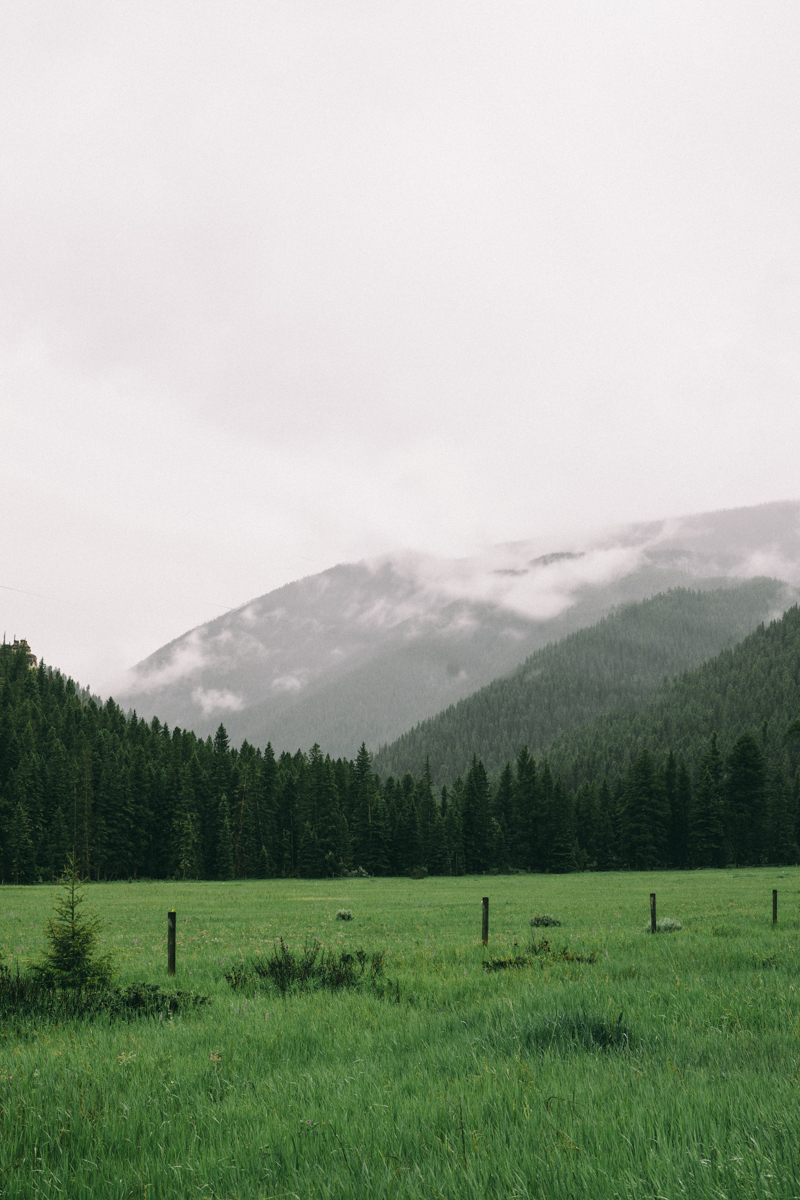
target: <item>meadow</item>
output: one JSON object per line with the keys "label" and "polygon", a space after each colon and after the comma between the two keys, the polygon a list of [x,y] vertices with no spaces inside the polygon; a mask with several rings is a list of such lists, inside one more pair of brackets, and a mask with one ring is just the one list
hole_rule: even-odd
{"label": "meadow", "polygon": [[[177,909],[177,986],[211,995],[211,1005],[189,1015],[127,1022],[103,1017],[53,1026],[30,1020],[6,1022],[0,1031],[0,1197],[138,1198],[407,1197],[505,1197],[800,1198],[800,868],[678,873],[531,875],[423,879],[96,884],[87,887],[88,904],[106,921],[102,947],[114,953],[119,983],[145,980],[170,987],[166,969],[166,910]],[[293,948],[315,938],[328,947],[385,951],[386,989],[282,994],[269,988],[233,992],[223,974],[252,955],[266,955],[280,935]],[[0,887],[0,957],[13,967],[39,955],[55,887]],[[567,955],[541,954],[523,968],[487,972],[481,961],[518,955],[534,934]],[[680,933],[647,935],[650,891],[657,892],[659,915],[680,919]],[[532,931],[528,920],[543,911],[558,916],[561,927]],[[481,898],[490,896],[490,945],[481,946]],[[772,927],[771,889],[779,890],[779,921]],[[338,909],[350,909],[352,922],[336,920]]]}

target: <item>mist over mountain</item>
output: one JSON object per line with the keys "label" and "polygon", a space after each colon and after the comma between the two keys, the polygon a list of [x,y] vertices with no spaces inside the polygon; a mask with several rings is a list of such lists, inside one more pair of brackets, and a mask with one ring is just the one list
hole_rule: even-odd
{"label": "mist over mountain", "polygon": [[232,739],[292,751],[318,742],[329,754],[353,756],[363,740],[374,749],[513,669],[535,651],[597,621],[619,605],[642,600],[675,586],[709,590],[728,582],[765,576],[800,585],[800,502],[792,501],[626,526],[549,546],[535,539],[492,547],[480,555],[451,561],[409,552],[337,567],[281,587],[179,637],[134,667],[115,694],[119,703],[206,737],[223,721]]}

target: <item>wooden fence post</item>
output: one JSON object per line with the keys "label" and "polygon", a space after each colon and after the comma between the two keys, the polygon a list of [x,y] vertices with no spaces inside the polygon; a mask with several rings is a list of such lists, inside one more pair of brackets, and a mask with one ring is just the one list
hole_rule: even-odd
{"label": "wooden fence post", "polygon": [[488,942],[489,930],[489,897],[483,897],[482,902],[482,941],[485,946]]}
{"label": "wooden fence post", "polygon": [[657,932],[656,909],[656,893],[650,893],[650,911],[651,933],[654,934]]}
{"label": "wooden fence post", "polygon": [[772,894],[773,925],[777,923],[777,906],[778,908],[777,898],[778,894],[776,889],[773,889]]}
{"label": "wooden fence post", "polygon": [[175,963],[176,955],[176,911],[173,909],[168,912],[168,929],[167,964],[168,974],[174,976],[176,972],[176,967]]}

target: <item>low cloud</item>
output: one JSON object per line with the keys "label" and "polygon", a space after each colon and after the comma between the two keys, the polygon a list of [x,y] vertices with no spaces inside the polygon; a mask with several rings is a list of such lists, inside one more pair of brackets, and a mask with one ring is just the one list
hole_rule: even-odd
{"label": "low cloud", "polygon": [[275,678],[271,685],[272,689],[277,692],[297,692],[303,687],[303,681],[296,675],[287,674]]}
{"label": "low cloud", "polygon": [[205,717],[217,711],[240,711],[244,706],[243,698],[228,690],[208,689],[197,687],[191,694],[191,700],[201,708]]}
{"label": "low cloud", "polygon": [[440,601],[463,600],[471,603],[495,605],[530,619],[545,620],[558,615],[573,604],[581,588],[609,583],[637,569],[643,561],[647,543],[564,548],[541,555],[540,546],[532,542],[519,542],[509,546],[494,547],[483,554],[469,558],[448,560],[410,554],[395,562],[396,568],[413,576],[420,586],[419,611],[424,612],[434,597]]}
{"label": "low cloud", "polygon": [[784,580],[793,585],[800,585],[800,562],[787,560],[776,545],[768,549],[757,551],[748,556],[733,573],[737,576],[748,578],[760,576],[768,576]]}
{"label": "low cloud", "polygon": [[123,691],[128,695],[160,691],[183,679],[199,673],[206,667],[208,660],[202,630],[198,629],[191,632],[166,651],[155,661],[150,660],[133,668],[126,679]]}

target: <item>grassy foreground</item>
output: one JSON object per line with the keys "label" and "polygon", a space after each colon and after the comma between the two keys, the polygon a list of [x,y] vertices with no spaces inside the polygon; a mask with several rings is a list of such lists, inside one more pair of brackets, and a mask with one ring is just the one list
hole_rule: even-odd
{"label": "grassy foreground", "polygon": [[[100,884],[88,888],[88,901],[107,921],[103,947],[115,953],[119,983],[145,979],[166,986],[166,912],[178,910],[177,986],[212,994],[212,1006],[186,1018],[0,1029],[0,1197],[218,1197],[460,1197],[800,1198],[800,868],[716,872],[385,880]],[[267,951],[278,934],[297,946],[313,936],[327,944],[385,951],[393,998],[364,993],[234,994],[222,974],[245,955]],[[37,956],[56,893],[51,886],[0,889],[0,953],[6,962]],[[559,962],[545,955],[523,970],[488,973],[481,968],[481,896],[490,898],[490,956],[513,955],[530,940],[529,917],[544,911],[559,916],[562,928],[542,931],[554,947],[599,954],[596,963]],[[650,890],[657,892],[659,915],[680,918],[682,932],[646,936]],[[772,928],[771,888],[779,888],[779,924]],[[334,920],[338,908],[352,909],[350,924]]]}

